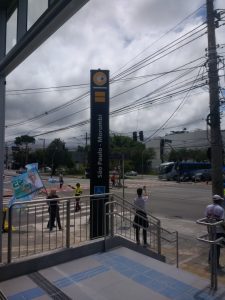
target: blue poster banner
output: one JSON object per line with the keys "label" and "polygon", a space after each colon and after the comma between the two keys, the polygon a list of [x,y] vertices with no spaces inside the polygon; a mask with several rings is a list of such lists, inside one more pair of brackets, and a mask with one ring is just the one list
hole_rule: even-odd
{"label": "blue poster banner", "polygon": [[40,189],[44,187],[44,186],[40,177],[37,171],[36,167],[34,168],[28,169],[27,172],[20,175],[12,178],[12,186],[14,194],[14,197],[17,199],[23,198],[29,195],[34,193]]}
{"label": "blue poster banner", "polygon": [[13,197],[9,200],[8,207],[12,207],[10,206],[14,204],[14,203],[18,203],[18,207],[16,204],[14,207],[15,208],[21,208],[21,206],[20,202],[30,201],[35,197],[36,193],[34,193],[29,195],[22,197],[24,198],[16,199],[15,196],[11,196]]}
{"label": "blue poster banner", "polygon": [[25,166],[27,170],[34,169],[35,167],[38,172],[38,163],[30,163],[32,164],[28,164]]}

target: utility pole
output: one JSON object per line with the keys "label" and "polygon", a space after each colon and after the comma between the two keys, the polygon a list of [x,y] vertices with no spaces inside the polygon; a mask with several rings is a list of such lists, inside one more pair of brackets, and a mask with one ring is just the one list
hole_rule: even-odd
{"label": "utility pole", "polygon": [[[0,228],[2,227],[3,217],[3,183],[4,166],[5,134],[5,91],[6,77],[2,69],[0,67],[0,146],[2,150],[0,157]],[[7,12],[3,4],[3,8],[1,5],[0,8],[0,61],[5,57],[6,49],[6,36]],[[2,262],[2,230],[0,230],[0,262]]]}
{"label": "utility pole", "polygon": [[8,169],[8,155],[9,157],[8,152],[8,146],[6,142],[5,144],[5,168]]}
{"label": "utility pole", "polygon": [[42,164],[43,173],[45,170],[45,138],[40,138],[39,140],[43,141],[42,152],[43,150]]}
{"label": "utility pole", "polygon": [[214,0],[206,0],[207,10],[207,17],[208,39],[208,67],[209,87],[210,109],[210,115],[211,137],[211,155],[212,177],[212,194],[218,194],[223,197],[223,183],[222,168],[223,164],[222,153],[222,142],[220,126],[220,115],[219,86],[218,82],[219,80],[218,76],[217,59],[216,41],[215,32],[215,21]]}
{"label": "utility pole", "polygon": [[85,140],[85,145],[87,149],[87,147],[88,135],[86,131]]}
{"label": "utility pole", "polygon": [[88,143],[88,134],[86,131],[85,138],[85,153],[84,153],[85,155],[84,162],[86,168],[88,165],[88,147],[87,149]]}

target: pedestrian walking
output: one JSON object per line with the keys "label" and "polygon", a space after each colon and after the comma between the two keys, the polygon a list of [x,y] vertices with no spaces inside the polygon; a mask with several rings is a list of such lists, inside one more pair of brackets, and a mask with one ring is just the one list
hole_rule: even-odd
{"label": "pedestrian walking", "polygon": [[116,178],[114,172],[111,177],[112,188],[113,187],[115,187]]}
{"label": "pedestrian walking", "polygon": [[60,190],[62,187],[64,182],[63,178],[63,174],[61,173],[59,174],[59,178]]}
{"label": "pedestrian walking", "polygon": [[80,202],[80,198],[77,197],[80,196],[82,193],[83,192],[81,186],[79,182],[78,182],[75,187],[71,185],[69,185],[71,188],[75,190],[76,201],[75,212],[77,212],[81,210]]}
{"label": "pedestrian walking", "polygon": [[[205,211],[205,215],[209,222],[213,222],[212,221],[216,222],[220,221],[224,221],[224,212],[224,208],[222,207],[224,199],[218,195],[214,195],[212,199],[213,201],[213,203],[207,206]],[[224,239],[221,243],[225,245],[225,224],[224,222],[222,224],[216,225],[216,234],[215,239],[219,239],[219,238],[223,237]],[[216,245],[217,257],[217,266],[218,268],[222,268],[222,267],[219,262],[220,258],[220,250],[221,246],[218,244]],[[210,248],[209,254],[209,259],[208,257],[209,264],[211,261],[211,254],[212,256],[211,249]]]}
{"label": "pedestrian walking", "polygon": [[[140,244],[140,230],[142,227],[143,231],[143,241],[145,248],[147,245],[147,229],[149,225],[147,217],[146,208],[146,203],[148,199],[148,197],[147,196],[143,196],[143,190],[142,188],[138,188],[137,191],[137,196],[134,200],[134,204],[136,209],[135,217],[134,218],[133,227],[135,228],[136,234],[136,242],[139,246]],[[145,187],[145,191],[146,193],[146,189]]]}
{"label": "pedestrian walking", "polygon": [[[55,220],[56,220],[59,230],[62,230],[62,228],[60,220],[59,207],[58,200],[50,200],[52,201],[48,201],[49,209],[48,207],[49,214],[49,218],[48,227],[51,232],[53,228],[54,226],[55,228]],[[56,199],[59,198],[57,194],[56,195],[56,190],[52,189],[51,190],[48,196],[47,197],[48,200],[52,199]]]}

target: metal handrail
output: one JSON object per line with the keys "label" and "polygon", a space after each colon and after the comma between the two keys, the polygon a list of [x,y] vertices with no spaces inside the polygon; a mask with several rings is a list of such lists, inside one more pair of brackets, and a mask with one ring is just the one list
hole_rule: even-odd
{"label": "metal handrail", "polygon": [[[22,256],[28,256],[31,249],[30,240],[28,244],[29,231],[29,227],[31,223],[28,216],[32,214],[31,210],[34,209],[34,218],[33,222],[34,226],[32,239],[34,240],[33,254],[46,251],[46,244],[48,241],[48,250],[51,250],[59,248],[58,239],[60,238],[61,247],[69,248],[74,242],[81,242],[83,238],[84,233],[80,232],[84,222],[80,220],[84,217],[85,219],[85,227],[89,226],[88,221],[87,213],[86,214],[84,209],[84,215],[78,213],[76,217],[74,212],[74,215],[73,219],[71,219],[71,214],[74,210],[75,204],[76,199],[79,198],[82,204],[86,204],[86,213],[89,206],[90,208],[90,198],[94,199],[93,195],[86,195],[84,196],[78,196],[58,198],[57,201],[62,209],[61,213],[61,217],[64,224],[64,218],[65,216],[66,227],[65,234],[56,229],[54,238],[47,233],[47,238],[43,239],[46,235],[43,224],[46,223],[46,219],[42,216],[46,214],[48,219],[48,206],[49,202],[56,200],[56,199],[46,199],[46,198],[35,200],[29,201],[23,201],[12,204],[8,211],[8,230],[7,253],[7,261],[9,264],[12,260],[13,240],[13,231],[14,209],[19,210],[19,215],[17,215],[18,220],[17,223],[19,227],[16,232],[16,237],[18,240],[18,244],[15,245],[18,249],[18,258]],[[41,232],[39,228],[39,239],[40,240],[36,241],[36,235],[37,231],[36,226],[36,222],[37,208],[40,210],[39,215],[39,220],[41,224]],[[26,223],[26,237],[21,231],[22,223]],[[23,218],[21,213],[24,209],[27,218]],[[71,241],[71,226],[73,231],[73,241]],[[41,246],[41,250],[36,251],[35,246]],[[25,237],[27,241],[25,246],[25,242],[22,243],[22,241]],[[54,240],[54,244],[52,249],[52,240]],[[75,221],[80,223],[77,226],[75,223]],[[71,224],[71,220],[75,224],[71,225]],[[87,239],[87,229],[86,231],[86,241]],[[79,233],[76,228],[80,229]],[[45,243],[45,247],[43,247],[43,243]],[[40,213],[42,215],[40,218]]]}
{"label": "metal handrail", "polygon": [[[15,203],[8,209],[8,241],[5,239],[8,245],[7,254],[7,260],[9,264],[13,259],[54,250],[63,247],[68,248],[78,243],[85,242],[90,240],[89,220],[90,200],[98,200],[98,197],[106,197],[107,200],[106,205],[113,205],[109,210],[109,215],[107,209],[102,217],[105,217],[104,227],[108,222],[107,217],[111,221],[109,234],[113,235],[114,233],[118,234],[122,229],[125,237],[129,235],[135,240],[134,230],[132,229],[133,219],[135,213],[136,207],[131,203],[125,199],[124,200],[112,193],[106,193],[106,194],[74,196],[70,197],[57,198],[60,208],[60,214],[63,226],[65,230],[59,232],[57,229],[50,233],[48,229],[44,229],[49,216],[48,211],[48,203],[56,199],[48,199],[44,198],[30,201],[24,201],[19,203]],[[161,228],[161,223],[159,219],[147,213],[147,218],[150,224],[150,228],[147,228],[151,244],[157,253],[161,253],[161,241],[164,240],[171,243],[177,242],[177,262],[178,260],[178,236],[173,240],[163,237],[160,233],[176,234],[176,232],[172,233],[165,229]],[[74,206],[78,197],[82,206],[82,212],[75,213]],[[129,224],[129,229],[120,228],[119,226],[123,221]],[[101,228],[104,230],[103,234],[106,235],[108,228]],[[16,208],[18,214],[13,214]],[[14,234],[13,227],[17,229]],[[116,206],[117,211],[113,210]],[[16,207],[20,204],[20,208]]]}
{"label": "metal handrail", "polygon": [[197,224],[209,226],[213,227],[224,223],[224,221],[223,220],[219,220],[219,221],[213,218],[209,218],[205,217],[205,218],[200,219],[196,221]]}
{"label": "metal handrail", "polygon": [[196,223],[202,225],[207,226],[208,232],[208,233],[201,236],[196,239],[200,241],[207,243],[210,245],[210,255],[211,259],[210,266],[211,272],[210,276],[211,282],[211,286],[210,284],[211,289],[217,290],[218,281],[217,274],[217,251],[216,247],[220,244],[220,242],[224,241],[224,237],[216,238],[216,227],[224,223],[224,220],[216,220],[216,218],[209,218],[205,217],[196,221]]}
{"label": "metal handrail", "polygon": [[[178,255],[179,250],[178,245],[178,232],[176,231],[171,232],[166,229],[161,227],[161,223],[160,219],[152,215],[148,209],[144,210],[146,211],[148,219],[149,221],[149,217],[152,220],[156,221],[156,225],[154,226],[157,226],[159,233],[158,231],[158,236],[160,236],[160,240],[163,240],[169,243],[176,243],[176,255],[177,257],[176,262],[177,268],[178,266],[178,259],[179,253]],[[132,203],[122,198],[117,195],[114,196],[119,199],[120,199],[121,202],[130,206],[134,211],[138,209],[139,208]],[[164,232],[168,234],[169,235],[175,235],[175,236],[174,240],[168,239],[167,239],[161,235],[161,232]],[[160,250],[161,248],[161,241],[160,243]],[[145,218],[143,217],[142,217],[143,219]],[[127,210],[127,207],[126,208]]]}
{"label": "metal handrail", "polygon": [[214,240],[210,240],[205,238],[207,236],[208,238],[209,234],[207,234],[202,236],[201,236],[197,238],[199,241],[205,242],[211,244],[220,244],[220,242],[224,241],[224,238],[222,237],[219,238]]}
{"label": "metal handrail", "polygon": [[[129,200],[124,199],[117,195],[113,195],[116,196],[114,197],[120,200],[125,207],[124,203],[125,204],[131,206],[134,210],[139,208],[135,205],[135,204],[128,201]],[[147,215],[156,221],[161,223],[160,219],[159,219],[151,214],[150,212],[151,211],[147,209],[145,210],[147,214]]]}
{"label": "metal handrail", "polygon": [[[149,247],[154,251],[156,249],[156,254],[161,254],[161,241],[164,240],[170,243],[176,243],[176,263],[177,269],[179,266],[179,258],[178,237],[178,233],[177,231],[171,232],[165,229],[161,228],[161,221],[156,218],[155,217],[153,223],[150,218],[149,220],[149,215],[148,214],[146,219],[144,216],[140,216],[142,219],[150,222],[150,227],[153,225],[156,231],[155,235],[157,240],[157,248],[152,247],[154,248]],[[108,216],[112,218],[111,223],[114,224],[114,220],[116,216],[118,216],[125,221],[126,221],[131,225],[135,224],[134,221],[127,217],[122,213],[123,209],[121,209],[121,213],[114,209],[118,204],[123,208],[123,205],[115,200],[105,203],[104,214],[105,212],[105,226],[104,230],[105,236],[105,250],[106,248],[106,243],[107,237],[111,236],[106,234],[106,217]],[[165,239],[167,238],[161,236],[162,231],[166,232],[166,233],[171,235],[175,235],[175,237],[173,240]],[[125,209],[135,214],[134,207],[136,206],[128,204],[133,207],[131,208],[125,207]],[[142,230],[144,228],[146,231],[152,234],[152,232],[150,228],[146,228],[138,224]],[[113,231],[112,237],[114,234],[114,230],[111,230],[111,234]],[[108,209],[108,213],[107,210],[107,206],[113,209]],[[160,222],[158,222],[154,223],[155,220]]]}

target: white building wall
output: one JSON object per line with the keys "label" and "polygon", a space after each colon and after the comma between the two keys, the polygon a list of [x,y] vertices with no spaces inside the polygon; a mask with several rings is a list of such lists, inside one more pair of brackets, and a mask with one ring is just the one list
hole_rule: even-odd
{"label": "white building wall", "polygon": [[[177,149],[185,148],[190,149],[206,149],[211,146],[210,145],[210,133],[205,130],[196,130],[192,132],[190,132],[186,131],[181,133],[174,133],[168,134],[163,137],[158,137],[154,138],[148,142],[146,144],[146,148],[153,148],[156,154],[155,158],[152,161],[152,168],[157,169],[161,162],[160,155],[160,140],[164,138],[165,139],[171,140],[170,146],[166,143],[165,142],[164,152],[167,153],[171,151],[171,147],[172,147],[176,150]],[[221,132],[223,143],[224,146],[225,144],[225,130],[221,131]]]}

